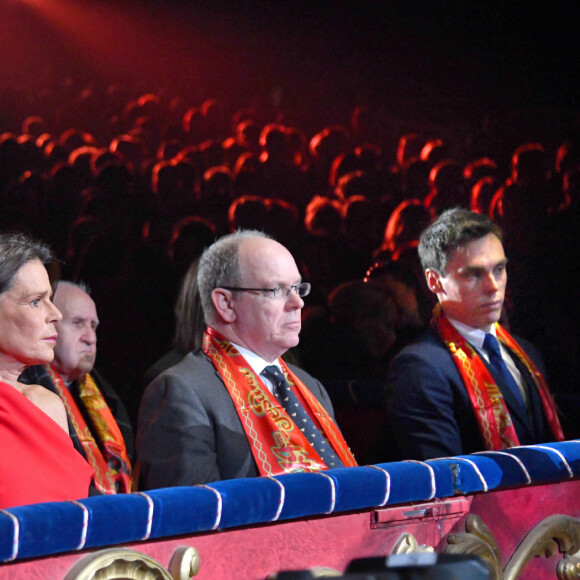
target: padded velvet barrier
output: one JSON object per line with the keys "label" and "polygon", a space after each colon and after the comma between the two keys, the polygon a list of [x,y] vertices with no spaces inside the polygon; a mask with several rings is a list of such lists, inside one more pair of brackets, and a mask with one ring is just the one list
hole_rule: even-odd
{"label": "padded velvet barrier", "polygon": [[318,473],[296,473],[278,476],[274,478],[283,485],[285,497],[279,520],[299,518],[314,515],[329,514],[334,511],[333,495],[335,491],[334,479]]}
{"label": "padded velvet barrier", "polygon": [[550,443],[542,444],[541,447],[551,448],[562,453],[572,470],[575,478],[576,477],[580,476],[580,440],[576,440],[572,441],[568,441],[556,443]]}
{"label": "padded velvet barrier", "polygon": [[475,454],[470,457],[475,464],[479,466],[488,459],[493,461],[501,469],[501,478],[497,487],[504,488],[529,485],[532,481],[526,463],[517,456],[506,451],[490,451]]}
{"label": "padded velvet barrier", "polygon": [[210,530],[214,527],[219,507],[218,497],[213,491],[201,486],[194,487],[178,487],[153,490],[144,492],[153,502],[153,518],[151,534],[151,538],[158,538],[176,535],[189,534]]}
{"label": "padded velvet barrier", "polygon": [[138,494],[127,494],[123,495],[111,495],[95,496],[79,501],[89,509],[89,526],[86,539],[85,548],[91,548],[113,544],[119,544],[146,539],[150,536],[149,530],[151,526],[150,519],[151,512],[150,505],[146,498]]}
{"label": "padded velvet barrier", "polygon": [[434,469],[427,462],[407,461],[394,463],[384,464],[377,465],[389,473],[391,481],[391,490],[388,505],[415,501],[430,500],[437,497],[436,476]]}
{"label": "padded velvet barrier", "polygon": [[571,479],[574,475],[572,470],[563,454],[558,450],[552,448],[541,446],[530,446],[506,450],[506,452],[518,457],[525,464],[531,479],[535,483],[546,483]]}
{"label": "padded velvet barrier", "polygon": [[387,472],[380,469],[369,467],[360,467],[356,469],[344,468],[328,471],[327,475],[335,481],[335,512],[343,512],[366,508],[370,506],[381,506],[387,503],[390,493],[390,476]]}
{"label": "padded velvet barrier", "polygon": [[265,522],[275,521],[279,515],[281,506],[284,499],[284,491],[278,483],[268,478],[255,478],[251,480],[240,479],[217,482],[207,485],[221,494],[222,510],[219,528],[226,528]]}
{"label": "padded velvet barrier", "polygon": [[203,486],[170,488],[126,495],[92,497],[76,502],[47,503],[0,510],[0,561],[8,561],[78,550],[248,525],[434,499],[524,485],[557,482],[580,476],[580,441],[570,441],[517,448],[496,452],[487,452],[460,457],[436,459],[425,462],[408,461],[364,467],[346,468],[317,473],[297,473],[274,477],[223,481]]}
{"label": "padded velvet barrier", "polygon": [[428,463],[436,470],[441,470],[445,467],[451,473],[453,492],[448,495],[457,494],[465,494],[489,491],[496,488],[500,485],[502,477],[502,470],[498,463],[489,457],[471,455],[469,456],[462,456],[429,460]]}
{"label": "padded velvet barrier", "polygon": [[[12,508],[8,511],[17,519],[16,530],[14,520],[2,512],[0,531],[0,556],[2,560],[10,559],[13,554],[13,548],[17,559],[32,557],[44,554],[75,550],[79,548],[86,529],[85,524],[88,524],[84,510],[78,505],[72,502],[52,502]],[[17,546],[13,546],[13,539],[17,539]]]}

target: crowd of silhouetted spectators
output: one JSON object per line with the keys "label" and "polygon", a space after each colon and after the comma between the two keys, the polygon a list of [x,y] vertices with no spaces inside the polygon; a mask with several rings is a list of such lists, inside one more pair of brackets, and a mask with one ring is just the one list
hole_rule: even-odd
{"label": "crowd of silhouetted spectators", "polygon": [[[289,248],[312,288],[305,310],[301,345],[290,355],[326,384],[337,405],[380,409],[380,387],[393,354],[426,327],[433,303],[426,290],[416,255],[419,232],[443,209],[460,205],[488,214],[503,227],[508,258],[509,286],[505,320],[514,331],[535,341],[546,357],[555,396],[574,395],[579,375],[578,304],[580,150],[573,134],[556,145],[524,141],[508,155],[492,141],[453,142],[427,131],[401,131],[396,142],[386,147],[371,109],[355,107],[351,118],[308,131],[282,110],[238,107],[215,98],[193,103],[165,94],[130,94],[118,86],[82,91],[73,85],[55,94],[21,94],[27,108],[4,97],[0,104],[0,230],[25,231],[48,242],[60,257],[61,277],[88,283],[99,312],[99,361],[133,413],[137,410],[145,371],[171,347],[174,325],[173,311],[180,284],[193,259],[217,237],[241,227],[263,229]],[[32,113],[15,119],[10,107]]]}

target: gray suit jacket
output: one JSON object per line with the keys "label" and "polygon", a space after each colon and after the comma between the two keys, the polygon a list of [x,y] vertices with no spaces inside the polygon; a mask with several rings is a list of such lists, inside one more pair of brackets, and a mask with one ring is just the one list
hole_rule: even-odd
{"label": "gray suit jacket", "polygon": [[[208,357],[202,351],[198,350],[186,355],[181,362],[162,373],[147,387],[140,405],[136,443],[138,459],[141,467],[140,478],[140,489],[148,489],[173,486],[201,484],[219,480],[258,476],[259,472],[253,458],[251,449],[231,398],[219,374]],[[321,383],[297,367],[290,365],[291,369],[305,384],[334,419],[331,401]]]}

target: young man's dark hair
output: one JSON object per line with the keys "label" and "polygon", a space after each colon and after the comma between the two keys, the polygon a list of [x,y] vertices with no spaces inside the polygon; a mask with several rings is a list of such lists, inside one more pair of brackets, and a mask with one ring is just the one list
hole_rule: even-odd
{"label": "young man's dark hair", "polygon": [[424,230],[420,237],[420,241],[418,249],[419,255],[423,269],[432,269],[445,275],[448,259],[451,253],[458,248],[465,245],[474,240],[482,238],[489,234],[493,234],[502,242],[501,228],[486,216],[460,207],[444,211],[439,218]]}

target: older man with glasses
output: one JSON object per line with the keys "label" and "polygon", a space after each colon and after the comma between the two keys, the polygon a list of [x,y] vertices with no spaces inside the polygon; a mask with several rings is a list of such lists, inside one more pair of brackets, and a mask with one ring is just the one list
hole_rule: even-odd
{"label": "older man with glasses", "polygon": [[137,447],[141,470],[141,489],[200,484],[219,480],[303,471],[314,471],[357,465],[334,420],[331,402],[320,382],[281,358],[286,351],[298,344],[304,298],[310,291],[310,283],[303,282],[293,257],[286,248],[261,232],[246,230],[223,237],[207,249],[201,257],[198,270],[198,284],[206,327],[202,348],[187,355],[180,363],[161,374],[146,389],[140,408]]}

